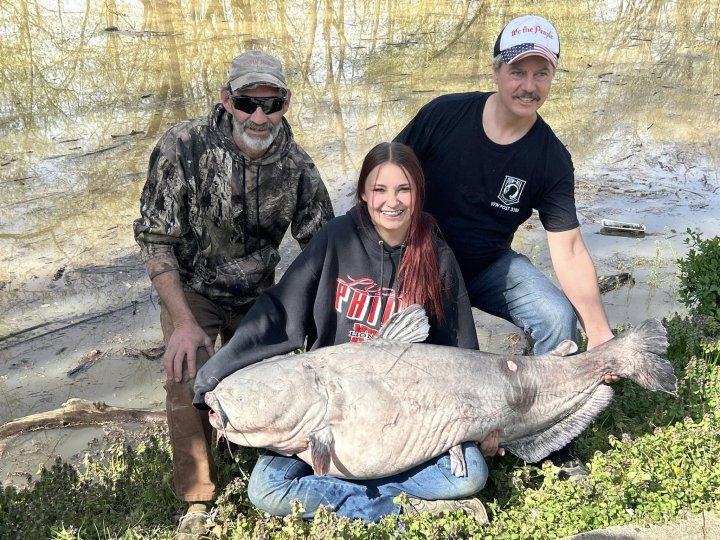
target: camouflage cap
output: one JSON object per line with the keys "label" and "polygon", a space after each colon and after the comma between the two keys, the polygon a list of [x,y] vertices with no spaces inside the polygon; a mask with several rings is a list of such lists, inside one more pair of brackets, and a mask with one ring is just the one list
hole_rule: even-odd
{"label": "camouflage cap", "polygon": [[288,90],[281,62],[276,58],[268,54],[261,51],[247,51],[234,58],[229,69],[228,76],[231,89],[233,91],[243,88],[260,85],[267,85],[283,89]]}

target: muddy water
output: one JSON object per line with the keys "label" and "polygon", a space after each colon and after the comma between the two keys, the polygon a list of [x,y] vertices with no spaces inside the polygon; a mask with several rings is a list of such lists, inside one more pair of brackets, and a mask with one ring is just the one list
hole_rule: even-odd
{"label": "muddy water", "polygon": [[[630,271],[637,282],[604,297],[611,324],[636,323],[648,316],[664,316],[682,308],[675,299],[675,258],[684,254],[684,230],[697,227],[708,236],[720,234],[720,137],[720,51],[718,2],[705,0],[483,1],[460,2],[403,0],[243,2],[141,1],[56,2],[21,0],[0,4],[0,335],[0,422],[54,408],[71,396],[102,400],[117,406],[162,407],[162,373],[159,361],[134,352],[158,345],[157,310],[135,252],[130,225],[138,213],[137,203],[152,145],[168,126],[187,117],[207,114],[226,78],[227,63],[242,49],[263,48],[283,59],[293,92],[289,118],[299,142],[313,156],[328,185],[338,213],[349,208],[354,179],[364,153],[378,141],[391,139],[426,101],[442,93],[493,89],[489,53],[500,28],[511,17],[535,11],[555,22],[562,40],[561,61],[550,98],[541,112],[571,151],[576,166],[578,209],[584,234],[602,275]],[[517,236],[516,246],[550,271],[544,239],[538,220],[531,219]],[[598,235],[602,218],[643,223],[649,233],[642,239]],[[478,315],[485,348],[502,348],[511,327]],[[72,446],[58,450],[56,440],[45,445],[30,437],[37,451],[72,453]],[[102,353],[73,377],[69,376],[94,349]],[[296,249],[288,242],[282,272]]]}

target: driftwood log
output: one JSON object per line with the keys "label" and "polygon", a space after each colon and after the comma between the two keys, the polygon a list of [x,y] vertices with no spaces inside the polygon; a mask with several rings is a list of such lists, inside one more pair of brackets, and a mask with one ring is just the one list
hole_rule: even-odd
{"label": "driftwood log", "polygon": [[631,287],[635,284],[635,281],[631,274],[627,273],[620,273],[615,275],[603,276],[598,276],[598,284],[601,295],[614,290],[615,290],[627,284]]}
{"label": "driftwood log", "polygon": [[29,432],[45,429],[63,428],[114,423],[132,422],[157,424],[166,422],[166,416],[165,411],[125,408],[109,406],[102,402],[94,402],[81,399],[73,398],[63,403],[60,408],[19,418],[0,426],[0,439],[18,435]]}

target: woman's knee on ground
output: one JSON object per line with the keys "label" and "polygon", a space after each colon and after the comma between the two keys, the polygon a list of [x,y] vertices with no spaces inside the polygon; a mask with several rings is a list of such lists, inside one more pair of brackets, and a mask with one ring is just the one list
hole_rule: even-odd
{"label": "woman's knee on ground", "polygon": [[479,449],[475,448],[472,452],[466,451],[467,476],[460,478],[461,482],[459,482],[457,487],[461,498],[472,496],[480,491],[485,487],[489,474],[487,465]]}
{"label": "woman's knee on ground", "polygon": [[308,473],[309,467],[299,459],[291,457],[280,456],[270,453],[260,455],[251,474],[248,484],[248,497],[255,507],[274,515],[287,515],[291,510],[291,501],[287,499],[291,484],[298,478]]}
{"label": "woman's knee on ground", "polygon": [[438,498],[453,499],[458,499],[473,496],[484,488],[488,477],[488,469],[482,454],[476,444],[472,443],[464,443],[464,453],[466,465],[466,475],[461,477],[455,476],[452,472],[449,464],[450,460],[443,460],[444,475],[447,481],[444,495]]}
{"label": "woman's knee on ground", "polygon": [[275,515],[281,516],[289,514],[291,510],[291,501],[285,500],[285,495],[288,491],[286,486],[292,480],[282,480],[259,473],[255,468],[251,474],[248,486],[248,498],[253,505],[260,510]]}

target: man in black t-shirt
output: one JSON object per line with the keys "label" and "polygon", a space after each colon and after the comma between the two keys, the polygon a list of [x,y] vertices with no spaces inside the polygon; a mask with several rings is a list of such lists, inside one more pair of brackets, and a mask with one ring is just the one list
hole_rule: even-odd
{"label": "man in black t-shirt", "polygon": [[[587,335],[589,350],[613,337],[601,301],[595,268],[581,236],[575,208],[573,166],[570,154],[538,113],[549,93],[560,51],[560,44],[556,29],[544,17],[524,16],[512,20],[499,35],[494,47],[493,74],[498,91],[490,93],[473,92],[441,96],[424,106],[395,139],[411,146],[421,161],[426,178],[426,210],[434,215],[463,272],[472,306],[512,322],[533,337],[535,355],[551,351],[564,339],[576,340],[578,318]],[[546,231],[553,267],[562,291],[524,256],[513,251],[511,245],[515,231],[536,209]],[[618,378],[607,374],[606,381],[611,382]]]}

